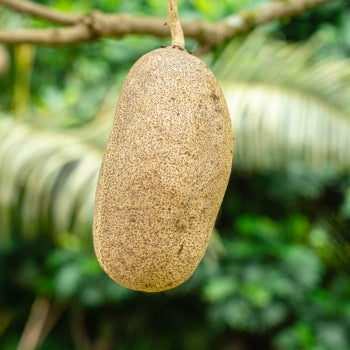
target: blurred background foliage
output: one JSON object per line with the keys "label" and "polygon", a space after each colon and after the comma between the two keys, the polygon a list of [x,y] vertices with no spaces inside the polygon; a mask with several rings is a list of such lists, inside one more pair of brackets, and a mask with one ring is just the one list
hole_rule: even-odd
{"label": "blurred background foliage", "polygon": [[[141,55],[169,42],[144,36],[131,36],[119,41],[107,39],[94,43],[56,48],[21,45],[5,48],[10,62],[0,78],[0,348],[5,350],[58,349],[98,350],[119,349],[229,349],[236,350],[269,349],[350,350],[350,9],[348,1],[335,1],[295,19],[269,24],[248,35],[238,37],[201,58],[211,67],[222,84],[232,118],[235,141],[235,153],[233,171],[208,251],[194,275],[180,287],[164,293],[152,294],[134,292],[117,285],[103,273],[94,256],[91,239],[91,227],[95,186],[99,167],[121,85],[128,70]],[[39,2],[64,11],[86,13],[95,8],[108,12],[124,12],[147,16],[166,16],[165,0],[97,0],[83,1],[53,0]],[[218,20],[241,9],[252,8],[267,2],[260,0],[179,0],[181,18]],[[46,27],[47,23],[0,8],[1,27]],[[187,40],[188,50],[198,50],[196,42]]]}

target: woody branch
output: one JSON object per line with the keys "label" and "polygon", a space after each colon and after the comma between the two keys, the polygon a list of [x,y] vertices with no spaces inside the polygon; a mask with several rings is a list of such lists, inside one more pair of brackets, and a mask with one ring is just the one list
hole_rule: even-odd
{"label": "woody branch", "polygon": [[[161,38],[170,36],[170,31],[163,18],[151,18],[140,17],[124,14],[108,14],[95,10],[86,16],[67,13],[49,8],[26,0],[0,0],[0,4],[23,14],[43,19],[57,24],[64,25],[64,27],[41,29],[0,29],[0,43],[11,44],[29,43],[36,45],[57,46],[95,41],[105,37],[119,39],[134,34],[149,35]],[[190,21],[181,21],[182,26],[185,36],[196,40],[203,46],[212,48],[242,33],[246,33],[258,26],[276,20],[295,17],[309,10],[336,0],[281,0],[271,2],[263,6],[247,11],[241,11],[214,23],[200,20]]]}

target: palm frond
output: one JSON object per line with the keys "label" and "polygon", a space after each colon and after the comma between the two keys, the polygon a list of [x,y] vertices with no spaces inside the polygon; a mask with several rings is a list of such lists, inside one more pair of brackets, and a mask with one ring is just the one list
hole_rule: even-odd
{"label": "palm frond", "polygon": [[348,59],[333,57],[320,57],[317,53],[319,49],[316,43],[312,40],[303,44],[289,44],[285,42],[269,38],[257,31],[248,36],[243,42],[233,41],[225,50],[212,68],[220,81],[247,82],[254,84],[264,83],[304,94],[336,108],[349,115],[350,111],[350,63]]}
{"label": "palm frond", "polygon": [[[318,168],[331,165],[338,168],[348,168],[350,163],[348,152],[350,148],[350,119],[349,115],[350,93],[349,79],[350,63],[345,60],[315,58],[307,45],[300,47],[264,39],[254,34],[242,43],[232,42],[214,66],[214,70],[221,81],[232,119],[234,135],[236,141],[234,169],[273,169],[301,163]],[[101,108],[96,120],[79,129],[65,130],[44,130],[0,115],[0,228],[2,235],[19,232],[30,238],[41,232],[51,232],[53,237],[62,232],[72,232],[84,235],[91,230],[96,182],[104,148],[112,122],[116,101],[116,92],[113,91]]]}
{"label": "palm frond", "polygon": [[314,55],[313,44],[293,45],[269,39],[257,33],[253,34],[241,44],[234,42],[230,44],[214,66],[214,71],[222,83],[233,123],[233,130],[236,140],[235,167],[258,170],[285,167],[296,163],[315,168],[325,167],[350,168],[350,159],[348,152],[350,145],[350,61],[333,58],[321,59]]}
{"label": "palm frond", "polygon": [[55,233],[72,231],[85,233],[91,230],[91,224],[97,175],[103,153],[74,137],[68,136],[51,131],[35,129],[9,118],[0,118],[0,162],[1,166],[0,177],[0,217],[3,232],[18,231],[30,238],[43,231]]}
{"label": "palm frond", "polygon": [[297,91],[285,90],[264,84],[254,85],[240,83],[236,84],[228,83],[223,86],[232,119],[234,134],[236,138],[235,163],[238,168],[263,170],[268,169],[285,168],[293,164],[316,169],[323,169],[327,167],[336,168],[348,168],[350,164],[349,152],[350,146],[350,121],[344,114],[328,105],[317,101]]}

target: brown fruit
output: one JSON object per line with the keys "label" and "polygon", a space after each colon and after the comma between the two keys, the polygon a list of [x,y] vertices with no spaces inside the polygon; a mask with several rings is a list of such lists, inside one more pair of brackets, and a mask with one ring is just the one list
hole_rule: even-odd
{"label": "brown fruit", "polygon": [[95,252],[102,267],[109,276],[122,285],[131,289],[150,292],[166,290],[177,286],[189,278],[203,257],[226,189],[231,169],[233,141],[229,114],[223,94],[214,76],[204,63],[176,45],[152,51],[139,59],[130,70],[122,88],[112,129],[101,167],[96,194],[94,225],[94,240]]}

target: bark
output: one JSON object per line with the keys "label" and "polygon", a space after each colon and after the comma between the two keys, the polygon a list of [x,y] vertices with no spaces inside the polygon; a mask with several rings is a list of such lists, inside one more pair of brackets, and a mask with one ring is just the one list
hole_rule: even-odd
{"label": "bark", "polygon": [[[169,27],[163,18],[146,18],[123,14],[106,14],[95,10],[86,16],[67,14],[60,11],[51,9],[45,6],[36,4],[26,0],[0,0],[0,3],[19,12],[44,19],[56,23],[67,25],[66,27],[39,29],[0,30],[0,43],[13,44],[27,43],[38,45],[56,46],[88,42],[98,40],[105,37],[119,39],[129,35],[137,34],[142,35],[151,35],[159,38],[170,37]],[[212,48],[240,34],[249,32],[256,27],[275,20],[290,18],[300,15],[311,9],[318,7],[336,0],[282,0],[271,2],[261,7],[250,10],[241,11],[214,23],[203,21],[181,21],[182,26],[185,37],[195,39],[204,47]]]}

